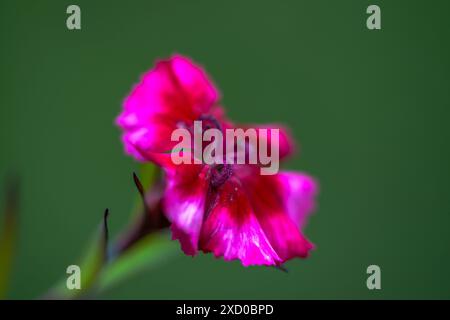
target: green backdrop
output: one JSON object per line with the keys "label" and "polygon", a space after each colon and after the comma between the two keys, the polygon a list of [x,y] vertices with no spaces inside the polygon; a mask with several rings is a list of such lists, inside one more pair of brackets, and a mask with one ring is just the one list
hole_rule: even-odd
{"label": "green backdrop", "polygon": [[[111,233],[116,234],[126,223],[136,193],[130,176],[138,165],[123,153],[118,130],[113,124],[123,99],[143,72],[151,68],[155,59],[169,56],[176,52],[189,56],[204,66],[223,93],[223,102],[231,118],[240,122],[281,122],[290,126],[301,147],[301,153],[286,164],[286,168],[307,171],[319,179],[321,188],[318,211],[311,219],[305,232],[317,247],[309,259],[288,262],[288,274],[271,268],[244,268],[237,262],[227,263],[207,255],[190,258],[180,253],[166,264],[135,276],[105,294],[101,298],[179,299],[214,298],[363,299],[396,298],[450,298],[450,153],[449,149],[450,127],[450,26],[448,1],[381,1],[377,0],[305,1],[37,1],[2,0],[0,6],[0,175],[3,179],[11,170],[19,173],[22,183],[19,240],[9,298],[35,298],[63,276],[67,265],[76,263],[86,243],[96,228],[105,207],[111,208]],[[66,9],[69,4],[79,4],[82,14],[82,30],[69,32],[66,27]],[[382,290],[369,291],[366,286],[366,267],[371,264],[380,265],[382,273]],[[366,28],[366,7],[371,4],[380,5],[382,15],[382,30],[371,31]]]}

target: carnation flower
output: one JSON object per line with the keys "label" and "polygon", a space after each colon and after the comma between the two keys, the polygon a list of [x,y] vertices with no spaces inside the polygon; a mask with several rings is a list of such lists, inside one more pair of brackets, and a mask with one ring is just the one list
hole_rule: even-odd
{"label": "carnation flower", "polygon": [[[317,185],[314,179],[303,173],[282,171],[274,175],[260,175],[260,164],[239,164],[227,162],[212,164],[201,163],[175,164],[168,153],[176,144],[171,138],[172,132],[179,128],[193,129],[194,121],[202,121],[205,129],[245,128],[249,126],[236,125],[227,119],[219,102],[219,93],[203,70],[187,58],[177,55],[169,59],[158,62],[155,68],[146,73],[124,102],[124,109],[116,121],[123,130],[123,140],[126,152],[141,161],[151,161],[161,166],[165,173],[165,191],[162,199],[163,209],[171,224],[173,238],[178,239],[184,252],[189,255],[195,255],[198,251],[209,252],[228,261],[238,259],[245,265],[267,265],[278,266],[295,257],[306,257],[313,246],[306,238],[301,231],[309,214],[314,210]],[[265,128],[279,129],[279,141],[265,138],[267,144],[279,143],[279,154],[281,161],[293,152],[293,141],[284,127],[272,125],[252,126],[257,129]]]}

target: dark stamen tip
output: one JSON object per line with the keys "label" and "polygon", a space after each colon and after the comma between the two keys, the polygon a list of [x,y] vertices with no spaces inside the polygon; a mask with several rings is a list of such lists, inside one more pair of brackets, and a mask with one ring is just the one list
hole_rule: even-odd
{"label": "dark stamen tip", "polygon": [[230,177],[233,173],[233,171],[231,165],[227,164],[219,164],[212,168],[211,184],[213,188],[217,188],[224,184]]}

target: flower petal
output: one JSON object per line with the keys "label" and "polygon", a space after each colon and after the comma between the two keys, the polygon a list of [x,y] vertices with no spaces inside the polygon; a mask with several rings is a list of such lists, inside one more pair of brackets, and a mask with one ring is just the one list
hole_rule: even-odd
{"label": "flower petal", "polygon": [[145,126],[129,129],[122,134],[122,140],[124,144],[126,152],[141,161],[147,160],[151,160],[151,153],[160,153],[167,152],[172,149],[177,142],[171,141],[171,136],[173,131],[176,126],[174,120],[169,118],[164,118],[162,115],[149,120]]}
{"label": "flower petal", "polygon": [[318,184],[313,178],[305,174],[297,172],[288,172],[284,171],[275,176],[280,185],[280,193],[288,214],[295,223],[302,229],[304,226],[308,217],[315,209],[315,198],[318,192]]}
{"label": "flower petal", "polygon": [[232,178],[222,185],[218,191],[217,198],[213,203],[211,211],[203,224],[202,229],[200,243],[200,248],[205,252],[213,252],[216,257],[223,256],[225,261],[239,259],[244,266],[253,265],[279,265],[281,261],[269,242],[253,212],[245,193],[237,179]]}
{"label": "flower petal", "polygon": [[[296,147],[293,139],[288,129],[282,125],[278,124],[269,124],[261,125],[253,124],[255,125],[246,124],[244,125],[237,125],[237,128],[241,128],[244,130],[252,128],[256,130],[257,135],[257,139],[259,146],[262,144],[267,144],[267,150],[270,152],[272,144],[271,133],[272,129],[279,129],[279,138],[278,142],[279,152],[279,161],[291,155],[295,152]],[[266,136],[262,133],[261,129],[266,129]],[[253,146],[253,150],[257,151],[258,150],[257,146]]]}
{"label": "flower petal", "polygon": [[251,205],[260,224],[273,248],[284,262],[295,257],[306,257],[313,246],[302,234],[299,228],[288,213],[288,208],[287,197],[284,193],[283,185],[280,183],[278,175],[271,176],[255,175],[250,175],[242,181],[249,196]]}
{"label": "flower petal", "polygon": [[219,94],[218,92],[203,70],[191,62],[188,58],[177,55],[172,58],[172,69],[174,74],[178,80],[178,82],[187,96],[192,106],[194,112],[197,114],[207,113],[210,109],[219,99]]}
{"label": "flower petal", "polygon": [[206,193],[208,187],[206,177],[204,172],[207,168],[200,165],[187,165],[181,164],[181,165],[170,167],[170,169],[166,168],[167,184],[163,203],[167,217],[172,223],[172,235],[174,239],[179,239],[183,250],[186,254],[195,255],[198,247],[198,241],[202,224],[205,207]]}
{"label": "flower petal", "polygon": [[170,59],[159,61],[154,68],[145,74],[141,81],[124,101],[124,109],[115,122],[125,131],[123,138],[126,152],[143,161],[142,152],[165,152],[171,149],[174,144],[170,138],[173,130],[180,126],[188,125],[202,114],[209,112],[218,101],[219,95],[216,89],[203,70],[185,57],[176,55]]}

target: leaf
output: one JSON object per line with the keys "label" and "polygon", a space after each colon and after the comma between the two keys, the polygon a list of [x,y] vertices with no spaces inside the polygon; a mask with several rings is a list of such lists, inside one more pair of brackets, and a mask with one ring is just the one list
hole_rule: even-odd
{"label": "leaf", "polygon": [[80,263],[81,277],[81,289],[79,290],[75,289],[71,290],[66,287],[66,279],[62,280],[45,298],[50,299],[73,299],[87,294],[94,286],[103,267],[107,263],[108,257],[108,240],[109,236],[108,223],[109,211],[107,208],[104,213],[103,220],[99,228],[99,231],[94,240],[92,241]]}
{"label": "leaf", "polygon": [[170,240],[168,230],[161,230],[161,231],[147,235],[137,242],[125,252],[116,260],[105,267],[99,280],[98,291],[102,292],[109,289],[139,272],[143,271],[156,266],[170,259],[179,251],[176,242]]}
{"label": "leaf", "polygon": [[15,244],[17,236],[17,224],[19,190],[17,179],[12,179],[7,183],[6,203],[3,229],[0,234],[0,299],[4,299],[6,297],[14,253]]}
{"label": "leaf", "polygon": [[[93,241],[87,252],[80,267],[82,276],[81,290],[69,290],[66,285],[66,281],[62,281],[43,298],[54,299],[72,299],[86,296],[104,291],[140,271],[147,269],[164,261],[178,251],[177,245],[169,239],[169,231],[160,228],[167,226],[164,222],[159,220],[165,217],[160,217],[159,198],[147,201],[145,197],[149,194],[159,196],[158,188],[146,192],[159,176],[160,170],[152,165],[143,165],[141,171],[141,180],[133,173],[134,182],[139,192],[138,204],[135,211],[141,215],[137,216],[135,213],[134,222],[125,231],[115,244],[108,248],[108,231],[107,222],[108,211],[105,212],[105,216],[100,233],[99,239]],[[153,217],[158,219],[148,219]]]}

